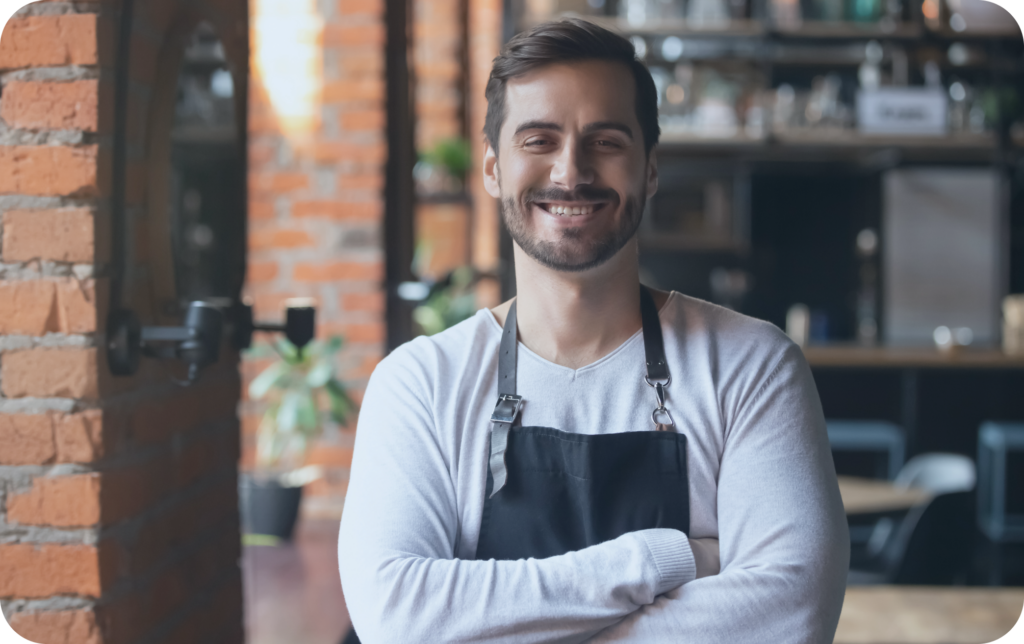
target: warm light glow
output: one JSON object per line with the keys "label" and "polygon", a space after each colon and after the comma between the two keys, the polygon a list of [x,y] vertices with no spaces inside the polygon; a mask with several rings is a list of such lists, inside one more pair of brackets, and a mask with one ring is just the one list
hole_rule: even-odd
{"label": "warm light glow", "polygon": [[925,18],[929,20],[937,20],[939,17],[939,9],[937,0],[925,0],[922,4],[922,13]]}
{"label": "warm light glow", "polygon": [[684,102],[686,95],[685,89],[681,85],[675,84],[667,86],[666,93],[666,97],[669,103],[674,104],[680,104]]}
{"label": "warm light glow", "polygon": [[315,0],[252,0],[252,32],[253,64],[255,79],[265,90],[283,133],[292,136],[309,134],[318,127],[323,74],[322,65],[322,49],[323,21],[317,11]]}

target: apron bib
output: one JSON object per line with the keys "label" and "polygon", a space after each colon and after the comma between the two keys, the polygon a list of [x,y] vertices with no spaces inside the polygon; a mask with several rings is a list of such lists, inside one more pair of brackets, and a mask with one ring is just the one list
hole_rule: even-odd
{"label": "apron bib", "polygon": [[629,532],[651,528],[673,528],[689,534],[689,507],[685,435],[674,431],[672,418],[665,406],[665,387],[670,383],[657,309],[649,291],[641,286],[641,308],[648,383],[655,389],[658,404],[651,417],[657,430],[606,434],[576,434],[545,427],[514,427],[522,402],[516,392],[516,305],[514,301],[505,322],[499,353],[499,399],[492,420],[486,493],[476,559],[510,560],[556,556],[610,540]]}

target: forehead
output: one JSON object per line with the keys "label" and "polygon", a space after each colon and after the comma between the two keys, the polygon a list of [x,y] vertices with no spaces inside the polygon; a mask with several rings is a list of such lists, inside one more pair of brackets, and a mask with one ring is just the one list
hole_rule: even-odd
{"label": "forehead", "polygon": [[584,60],[546,65],[509,80],[506,85],[506,117],[502,127],[501,137],[511,136],[519,123],[538,120],[555,123],[569,129],[600,121],[616,121],[628,124],[637,138],[640,134],[635,107],[635,83],[631,71],[625,64],[610,61]]}

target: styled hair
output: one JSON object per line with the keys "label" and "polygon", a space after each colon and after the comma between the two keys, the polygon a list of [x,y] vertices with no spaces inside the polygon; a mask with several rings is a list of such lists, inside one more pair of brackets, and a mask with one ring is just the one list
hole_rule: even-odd
{"label": "styled hair", "polygon": [[577,17],[543,23],[512,38],[498,57],[494,59],[485,94],[488,105],[485,120],[484,133],[493,149],[498,152],[499,133],[506,117],[506,82],[549,64],[568,61],[597,60],[622,63],[631,70],[635,83],[635,111],[644,140],[645,150],[648,154],[658,140],[660,133],[658,122],[657,92],[652,76],[646,67],[637,57],[633,44],[624,37]]}

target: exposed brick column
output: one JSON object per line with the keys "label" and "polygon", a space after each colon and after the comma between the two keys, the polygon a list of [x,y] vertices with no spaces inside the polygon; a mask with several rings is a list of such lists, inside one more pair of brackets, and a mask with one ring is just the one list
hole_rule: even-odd
{"label": "exposed brick column", "polygon": [[[228,350],[195,387],[183,389],[169,382],[161,367],[148,359],[134,378],[113,378],[107,371],[102,338],[110,287],[114,53],[118,16],[116,3],[44,2],[25,7],[7,25],[0,39],[0,211],[3,223],[0,250],[0,604],[15,630],[34,641],[116,644],[143,641],[242,642],[237,493],[238,422],[234,411],[239,394],[237,355]],[[166,0],[136,4],[132,35],[129,95],[127,212],[130,226],[125,302],[149,322],[155,269],[144,241],[152,222],[147,205],[146,176],[168,168],[151,166],[146,134],[156,85],[177,80],[157,77],[158,61],[173,31],[197,18],[188,3]],[[241,64],[239,81],[244,88],[246,40],[245,2],[221,0],[202,7]]]}
{"label": "exposed brick column", "polygon": [[[468,0],[420,0],[413,3],[413,64],[417,150],[421,152],[428,150],[441,139],[463,136],[465,109],[463,57],[466,49],[464,9]],[[418,247],[429,254],[429,260],[421,269],[425,277],[439,279],[453,269],[470,263],[469,244],[471,209],[468,200],[452,200],[440,203],[421,200],[416,207],[416,234]]]}
{"label": "exposed brick column", "polygon": [[[383,252],[382,232],[384,168],[386,152],[384,77],[384,5],[382,0],[280,1],[254,0],[252,12],[253,37],[249,135],[249,267],[246,288],[259,319],[280,320],[284,299],[296,296],[314,297],[318,305],[318,338],[341,334],[347,342],[339,358],[340,375],[358,399],[372,370],[382,357],[384,339]],[[307,462],[326,466],[327,476],[307,487],[304,512],[338,517],[347,486],[355,426],[330,432],[313,446]],[[262,406],[248,400],[243,403],[243,469],[253,466],[256,431]],[[249,360],[242,366],[246,384],[267,364]],[[288,66],[278,66],[280,57],[291,61]]]}
{"label": "exposed brick column", "polygon": [[[502,42],[502,0],[469,0],[469,71],[468,94],[469,128],[473,150],[473,166],[469,186],[474,206],[471,247],[473,264],[483,270],[495,270],[499,264],[499,219],[497,203],[484,189],[480,168],[482,162],[484,146],[483,129],[487,105],[484,94],[493,59],[498,55]],[[481,289],[478,295],[480,306],[493,306],[500,301],[500,289],[495,284],[489,284],[487,289]]]}

